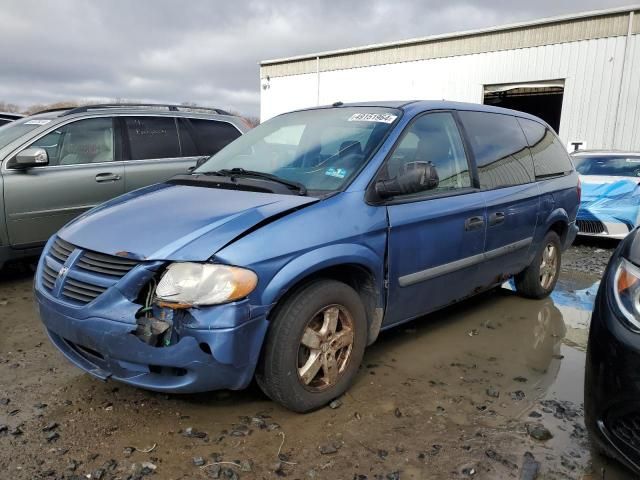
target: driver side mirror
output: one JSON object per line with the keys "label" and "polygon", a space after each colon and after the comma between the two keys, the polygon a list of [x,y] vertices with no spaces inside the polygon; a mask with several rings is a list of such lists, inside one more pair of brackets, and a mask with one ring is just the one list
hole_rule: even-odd
{"label": "driver side mirror", "polygon": [[12,163],[11,167],[15,169],[25,169],[38,166],[45,166],[49,164],[48,153],[42,148],[27,148],[16,155],[15,159]]}
{"label": "driver side mirror", "polygon": [[437,188],[439,181],[439,177],[435,166],[430,162],[412,162],[406,164],[402,171],[393,179],[377,181],[375,185],[375,191],[380,198],[385,199],[399,195],[403,195],[416,193]]}

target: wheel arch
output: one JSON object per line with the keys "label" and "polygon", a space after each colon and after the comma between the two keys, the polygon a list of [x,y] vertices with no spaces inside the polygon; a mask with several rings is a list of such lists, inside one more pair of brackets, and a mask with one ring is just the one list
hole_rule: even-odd
{"label": "wheel arch", "polygon": [[562,208],[558,208],[549,215],[545,223],[545,227],[540,236],[540,241],[548,231],[552,231],[556,232],[560,238],[561,245],[564,245],[569,231],[569,225],[570,223],[568,213]]}
{"label": "wheel arch", "polygon": [[360,245],[346,244],[328,246],[303,254],[290,262],[275,275],[264,290],[262,300],[264,305],[272,305],[266,317],[272,319],[284,302],[302,288],[315,280],[323,279],[332,279],[345,283],[353,288],[359,295],[365,308],[368,326],[368,345],[376,339],[380,329],[383,317],[385,296],[384,291],[384,260],[371,250]]}

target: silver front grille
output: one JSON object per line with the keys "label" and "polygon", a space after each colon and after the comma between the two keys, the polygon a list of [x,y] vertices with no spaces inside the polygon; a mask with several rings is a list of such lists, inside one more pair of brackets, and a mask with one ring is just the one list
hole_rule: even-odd
{"label": "silver front grille", "polygon": [[578,227],[580,232],[590,234],[598,234],[607,233],[603,223],[598,220],[577,220],[576,223]]}

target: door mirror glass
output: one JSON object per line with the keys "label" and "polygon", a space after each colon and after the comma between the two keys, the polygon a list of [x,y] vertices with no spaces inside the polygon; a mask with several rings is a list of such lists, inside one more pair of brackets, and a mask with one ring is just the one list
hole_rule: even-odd
{"label": "door mirror glass", "polygon": [[438,187],[439,183],[439,178],[436,167],[430,162],[417,161],[404,164],[401,170],[396,177],[388,180],[380,180],[375,184],[376,192],[379,197],[384,199],[400,195],[408,195],[434,189]]}
{"label": "door mirror glass", "polygon": [[49,161],[47,152],[42,148],[29,148],[18,153],[13,164],[13,168],[23,169],[32,167],[48,165]]}

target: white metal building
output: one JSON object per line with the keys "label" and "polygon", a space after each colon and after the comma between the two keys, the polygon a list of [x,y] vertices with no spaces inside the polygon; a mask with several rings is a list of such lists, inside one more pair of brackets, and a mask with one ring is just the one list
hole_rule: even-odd
{"label": "white metal building", "polygon": [[265,61],[261,62],[261,120],[290,110],[342,101],[440,99],[492,104],[526,111],[544,118],[555,128],[566,143],[583,142],[582,148],[640,149],[640,6],[590,12],[498,27]]}

